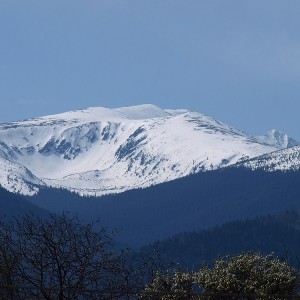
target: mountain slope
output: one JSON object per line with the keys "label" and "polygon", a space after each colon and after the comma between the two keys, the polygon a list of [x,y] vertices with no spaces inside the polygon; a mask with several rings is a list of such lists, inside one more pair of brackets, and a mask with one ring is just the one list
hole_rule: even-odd
{"label": "mountain slope", "polygon": [[11,162],[10,160],[6,159],[0,154],[0,186],[11,192],[20,194],[25,195],[33,195],[37,193],[40,187],[44,185],[42,181],[33,175],[28,169],[21,165],[17,163]]}
{"label": "mountain slope", "polygon": [[1,220],[5,217],[8,221],[15,217],[24,215],[28,214],[32,214],[44,218],[49,217],[50,212],[38,206],[27,200],[25,196],[23,196],[10,192],[5,189],[0,187],[0,216]]}
{"label": "mountain slope", "polygon": [[0,152],[3,158],[12,163],[24,166],[44,184],[51,187],[65,188],[83,195],[97,196],[112,193],[117,193],[136,188],[146,187],[186,176],[192,173],[214,169],[234,164],[240,161],[274,151],[276,148],[261,142],[245,133],[205,115],[185,110],[165,110],[152,105],[143,105],[116,109],[98,108],[91,108],[50,116],[0,125]]}
{"label": "mountain slope", "polygon": [[281,150],[263,155],[256,158],[251,159],[241,163],[237,164],[236,167],[243,167],[248,168],[253,170],[276,171],[283,171],[300,170],[300,146],[294,146],[294,147]]}

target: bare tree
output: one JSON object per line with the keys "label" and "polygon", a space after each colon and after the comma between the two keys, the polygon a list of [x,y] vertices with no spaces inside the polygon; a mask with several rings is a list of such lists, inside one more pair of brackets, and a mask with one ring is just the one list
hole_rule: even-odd
{"label": "bare tree", "polygon": [[135,299],[144,288],[146,283],[152,280],[156,273],[166,268],[165,260],[156,249],[151,253],[145,254],[133,252],[129,249],[119,251],[114,244],[114,234],[110,233],[104,228],[96,230],[93,224],[83,224],[75,217],[70,217],[68,214],[52,215],[45,219],[31,215],[15,218],[13,222],[0,222],[0,299],[20,300],[31,299],[61,300],[90,299],[110,300],[117,299]]}
{"label": "bare tree", "polygon": [[1,283],[8,287],[12,287],[10,296],[11,300],[16,298],[13,288],[19,292],[19,298],[41,299],[94,299],[120,299],[119,283],[120,263],[120,254],[115,251],[112,244],[112,238],[103,227],[98,231],[93,230],[93,224],[83,224],[75,217],[70,217],[65,213],[59,216],[53,215],[47,220],[29,215],[19,218],[9,225],[1,223],[0,239],[5,240],[0,247],[0,274]]}
{"label": "bare tree", "polygon": [[17,248],[12,236],[12,226],[1,219],[0,224],[0,299],[13,299],[17,298],[17,291],[14,290],[13,286],[17,284],[18,280],[16,274],[17,267],[21,259]]}

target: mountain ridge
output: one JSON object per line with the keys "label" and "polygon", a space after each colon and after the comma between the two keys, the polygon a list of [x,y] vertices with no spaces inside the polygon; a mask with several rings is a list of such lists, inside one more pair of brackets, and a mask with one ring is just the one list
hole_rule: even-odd
{"label": "mountain ridge", "polygon": [[[142,188],[186,176],[190,174],[225,167],[279,149],[213,118],[203,114],[182,109],[176,110],[164,109],[149,104],[144,105],[112,109],[95,107],[15,122],[0,124],[0,153],[3,165],[6,159],[8,165],[20,166],[20,173],[15,180],[6,180],[3,186],[12,191],[17,191],[24,194],[30,194],[38,192],[38,185],[59,188],[64,188],[82,195],[99,196],[112,193],[118,193],[131,189]],[[32,174],[34,189],[29,190],[23,187],[22,178],[25,169]],[[19,179],[20,186],[16,187]]]}

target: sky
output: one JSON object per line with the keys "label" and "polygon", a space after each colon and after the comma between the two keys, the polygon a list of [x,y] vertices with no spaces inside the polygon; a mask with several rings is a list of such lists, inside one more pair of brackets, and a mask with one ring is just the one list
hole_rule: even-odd
{"label": "sky", "polygon": [[0,122],[6,122],[94,106],[117,107],[150,103],[165,108],[184,108],[206,114],[253,135],[260,135],[273,128],[282,130],[300,141],[299,121],[300,103],[300,0],[294,0],[50,0],[0,0]]}

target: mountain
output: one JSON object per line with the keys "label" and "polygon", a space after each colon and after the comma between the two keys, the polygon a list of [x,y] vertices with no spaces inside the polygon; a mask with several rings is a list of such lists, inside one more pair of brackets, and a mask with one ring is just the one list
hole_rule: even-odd
{"label": "mountain", "polygon": [[263,143],[267,144],[276,148],[281,149],[292,147],[300,144],[294,139],[290,137],[286,134],[280,131],[274,129],[261,136],[257,136],[256,139]]}
{"label": "mountain", "polygon": [[[15,203],[25,200],[43,209],[55,212],[68,211],[86,221],[99,219],[104,226],[120,230],[119,238],[122,242],[137,246],[169,237],[179,232],[198,230],[238,219],[252,218],[270,213],[279,213],[288,209],[300,210],[299,198],[300,194],[300,145],[280,150],[264,141],[253,137],[228,125],[202,114],[185,110],[166,110],[150,105],[143,105],[116,109],[91,108],[16,122],[0,124],[0,187],[17,194],[22,194]],[[2,193],[2,200],[11,206],[11,193]]]}
{"label": "mountain", "polygon": [[277,150],[274,146],[267,145],[265,141],[261,141],[243,132],[203,114],[184,110],[165,110],[153,105],[141,105],[137,106],[112,109],[96,107],[16,122],[0,124],[0,168],[4,171],[0,179],[0,185],[11,191],[27,195],[31,195],[38,192],[40,188],[44,186],[67,189],[81,195],[98,196],[106,194],[119,193],[127,190],[146,187],[169,181],[202,171],[212,170],[231,165],[244,160]]}

